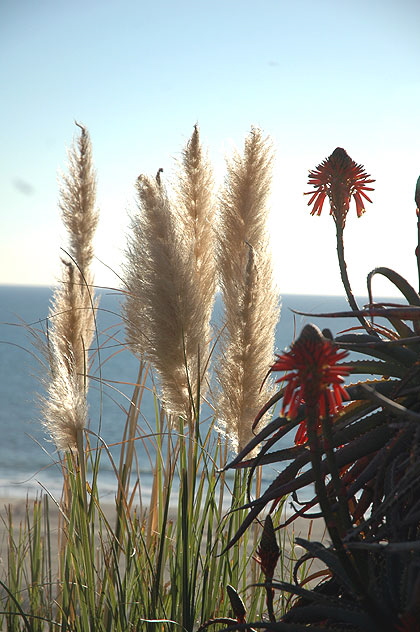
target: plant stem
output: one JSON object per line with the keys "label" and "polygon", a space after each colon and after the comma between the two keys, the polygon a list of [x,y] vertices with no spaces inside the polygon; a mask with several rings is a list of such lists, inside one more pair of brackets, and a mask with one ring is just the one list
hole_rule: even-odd
{"label": "plant stem", "polygon": [[415,250],[416,257],[417,261],[418,274],[419,280],[419,295],[420,293],[420,209],[418,208],[416,209],[417,223],[417,231],[418,235],[417,246]]}
{"label": "plant stem", "polygon": [[368,592],[361,576],[355,559],[349,550],[345,547],[337,525],[337,514],[332,509],[330,501],[327,494],[324,477],[322,470],[322,451],[317,430],[319,415],[318,407],[307,406],[307,430],[310,453],[311,463],[314,474],[315,489],[319,505],[321,509],[327,529],[336,553],[353,586],[353,591],[374,621],[382,625],[381,629],[386,630],[387,621],[381,612],[379,612],[375,603],[371,598]]}
{"label": "plant stem", "polygon": [[355,593],[364,598],[364,587],[351,554],[345,549],[339,529],[337,525],[337,514],[333,511],[327,494],[324,477],[322,470],[322,452],[317,430],[318,424],[318,407],[308,406],[307,426],[307,430],[310,453],[311,463],[314,474],[315,489],[319,505],[330,537],[338,557],[352,582]]}
{"label": "plant stem", "polygon": [[324,478],[322,471],[322,453],[317,430],[318,412],[313,406],[307,406],[307,430],[310,453],[311,463],[314,475],[315,489],[319,505],[323,514],[326,526],[332,542],[339,554],[343,549],[342,543],[336,523],[336,519],[333,514],[326,490]]}
{"label": "plant stem", "polygon": [[[347,296],[348,303],[353,311],[359,311],[359,306],[358,306],[352,291],[347,271],[347,266],[344,255],[343,227],[340,223],[336,222],[337,252],[342,282]],[[366,331],[370,334],[374,333],[372,326],[369,324],[363,316],[357,316],[358,320]]]}
{"label": "plant stem", "polygon": [[268,583],[267,580],[265,584],[266,596],[266,601],[268,617],[271,623],[276,623],[276,618],[274,612],[274,596],[275,592],[271,585],[271,579]]}
{"label": "plant stem", "polygon": [[[340,476],[335,457],[333,446],[333,437],[331,427],[331,418],[329,414],[324,418],[322,420],[322,425],[323,441],[327,462],[331,476],[332,481],[338,504],[338,512],[340,520],[340,535],[343,536],[352,526],[347,503],[346,491]],[[328,405],[326,402],[326,408],[328,411]]]}

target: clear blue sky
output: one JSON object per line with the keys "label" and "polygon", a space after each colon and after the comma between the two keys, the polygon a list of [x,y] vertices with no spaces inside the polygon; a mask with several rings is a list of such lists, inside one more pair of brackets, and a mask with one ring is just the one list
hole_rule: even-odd
{"label": "clear blue sky", "polygon": [[[52,284],[59,273],[59,247],[67,245],[57,209],[57,173],[66,166],[66,149],[73,141],[75,119],[89,127],[98,177],[98,204],[101,214],[96,251],[99,258],[118,271],[122,260],[129,213],[135,209],[134,182],[139,173],[155,173],[160,166],[168,177],[176,157],[198,121],[218,177],[223,177],[224,157],[236,146],[240,147],[251,125],[258,125],[271,136],[277,148],[271,226],[277,275],[281,292],[338,294],[341,290],[335,250],[334,226],[326,207],[320,219],[311,217],[302,193],[307,190],[307,173],[340,145],[376,179],[375,192],[364,216],[358,220],[353,207],[346,227],[345,242],[349,273],[355,292],[364,293],[366,273],[380,264],[395,268],[416,285],[416,221],[413,194],[420,167],[420,3],[416,0],[293,0],[212,0],[205,1],[79,0],[2,0],[0,7],[0,121],[0,283]],[[95,275],[99,284],[117,285],[117,279],[98,262]],[[378,283],[378,292],[389,293],[390,287]]]}

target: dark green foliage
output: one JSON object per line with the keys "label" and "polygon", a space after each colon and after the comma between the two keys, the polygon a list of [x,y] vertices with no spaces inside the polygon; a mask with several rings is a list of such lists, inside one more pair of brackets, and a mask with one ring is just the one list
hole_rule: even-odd
{"label": "dark green foliage", "polygon": [[[294,584],[272,580],[270,588],[291,594],[289,611],[278,621],[265,620],[248,624],[248,628],[262,628],[272,631],[336,630],[358,632],[420,632],[420,295],[403,277],[389,268],[379,267],[368,275],[369,306],[347,312],[314,315],[336,319],[353,314],[361,324],[353,332],[340,335],[333,339],[329,329],[322,333],[337,347],[352,352],[352,359],[344,364],[350,367],[352,375],[369,375],[373,378],[357,382],[348,387],[349,400],[341,411],[323,422],[318,436],[308,433],[308,443],[278,449],[279,441],[293,435],[298,424],[311,418],[312,411],[302,403],[296,416],[291,420],[281,416],[274,419],[225,469],[248,468],[250,479],[258,466],[277,464],[279,474],[261,495],[247,503],[248,514],[227,547],[238,541],[253,522],[265,510],[274,511],[278,502],[290,494],[295,512],[285,523],[290,524],[299,516],[323,515],[328,533],[328,544],[296,540],[307,551],[296,564]],[[372,277],[378,274],[384,276],[401,292],[404,301],[390,304],[375,304],[372,295]],[[316,559],[325,566],[326,573],[308,588],[298,583],[297,574],[299,567],[310,559]],[[313,482],[316,492],[311,502],[300,502],[298,493]],[[284,388],[264,408],[261,415],[284,396]],[[249,453],[258,446],[260,452],[251,459]]]}

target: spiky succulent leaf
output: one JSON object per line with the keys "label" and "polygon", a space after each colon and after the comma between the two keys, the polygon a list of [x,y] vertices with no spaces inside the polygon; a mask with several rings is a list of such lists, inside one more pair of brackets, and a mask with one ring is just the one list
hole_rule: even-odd
{"label": "spiky succulent leaf", "polygon": [[405,298],[409,305],[420,306],[420,296],[407,280],[394,270],[386,267],[377,267],[368,274],[367,279],[367,283],[369,295],[372,296],[372,280],[375,275],[379,274],[386,277],[401,293]]}
{"label": "spiky succulent leaf", "polygon": [[387,361],[371,360],[350,360],[345,363],[351,368],[351,375],[364,375],[366,374],[400,378],[404,376],[406,369],[397,363]]}
{"label": "spiky succulent leaf", "polygon": [[235,589],[231,585],[227,585],[226,588],[232,608],[234,615],[239,623],[245,621],[246,611],[244,604],[241,598]]}

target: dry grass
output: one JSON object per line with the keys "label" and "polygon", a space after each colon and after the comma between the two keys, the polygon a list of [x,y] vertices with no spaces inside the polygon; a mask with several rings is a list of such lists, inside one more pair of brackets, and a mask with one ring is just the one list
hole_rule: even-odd
{"label": "dry grass", "polygon": [[243,156],[237,153],[228,165],[228,173],[221,199],[220,221],[218,231],[218,265],[224,305],[224,327],[221,339],[221,352],[217,364],[217,375],[220,386],[217,412],[221,429],[226,432],[235,448],[243,448],[252,436],[252,421],[270,395],[270,387],[268,383],[261,387],[273,358],[275,329],[279,316],[279,297],[274,285],[271,256],[266,228],[268,209],[266,203],[270,188],[272,157],[271,145],[258,129],[252,129],[246,140]]}
{"label": "dry grass", "polygon": [[[154,632],[176,625],[189,632],[208,619],[231,615],[227,586],[234,586],[243,597],[250,620],[256,619],[265,608],[265,591],[255,585],[263,576],[254,555],[261,530],[257,523],[228,552],[223,551],[246,517],[247,473],[239,470],[231,479],[223,470],[227,452],[226,438],[215,431],[215,417],[203,429],[199,409],[207,390],[212,338],[210,322],[219,270],[226,320],[218,377],[222,389],[219,408],[231,441],[242,447],[249,437],[252,420],[268,393],[258,389],[273,358],[274,329],[278,315],[265,224],[271,162],[269,145],[255,129],[246,140],[244,157],[236,156],[230,165],[222,202],[220,229],[216,230],[212,172],[201,146],[197,126],[184,150],[173,196],[169,196],[163,184],[160,169],[156,178],[140,176],[137,182],[138,212],[132,219],[132,230],[127,249],[124,314],[128,345],[141,362],[123,431],[118,463],[100,437],[86,430],[89,351],[95,328],[95,300],[92,294],[92,241],[96,225],[94,177],[89,136],[84,127],[69,155],[69,174],[63,178],[60,203],[63,220],[69,234],[69,259],[63,262],[63,283],[53,296],[45,349],[47,395],[43,403],[44,424],[63,459],[63,496],[50,510],[50,496],[27,506],[23,522],[16,529],[10,509],[4,522],[8,543],[7,569],[0,583],[0,628],[4,623],[9,631],[63,629],[71,632],[144,630]],[[159,378],[162,399],[156,398],[156,415],[142,426],[141,408],[149,360]],[[154,455],[152,492],[149,504],[143,501],[140,468],[135,456],[138,440]],[[115,474],[116,498],[111,510],[101,504],[99,475],[102,459],[108,459]],[[290,567],[280,566],[280,577],[290,579]],[[279,612],[285,606],[280,598],[277,604]]]}
{"label": "dry grass", "polygon": [[50,326],[44,350],[50,372],[45,378],[47,394],[43,402],[43,423],[59,450],[75,449],[78,434],[86,425],[87,413],[86,394],[88,386],[87,374],[88,352],[94,334],[95,300],[92,294],[92,278],[90,267],[93,255],[92,241],[99,216],[94,209],[96,184],[91,155],[91,145],[88,133],[84,127],[80,126],[81,134],[69,152],[69,172],[63,178],[59,204],[63,221],[69,233],[69,260],[63,260],[63,277],[61,286],[55,291],[49,313]]}
{"label": "dry grass", "polygon": [[151,361],[159,376],[163,401],[167,411],[189,422],[196,413],[200,398],[199,387],[204,384],[209,355],[210,321],[215,289],[215,273],[212,232],[211,228],[213,213],[211,189],[211,171],[203,156],[196,127],[184,153],[178,188],[178,205],[171,201],[159,178],[140,176],[137,185],[139,212],[132,220],[132,234],[129,240],[125,279],[127,291],[124,307],[128,345],[141,357],[145,357]]}

